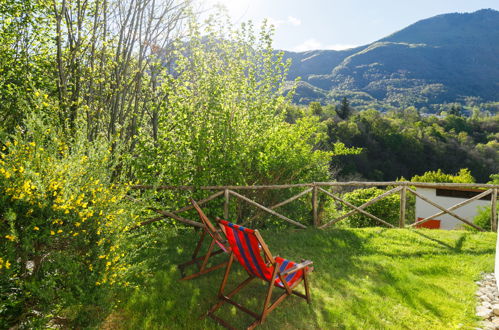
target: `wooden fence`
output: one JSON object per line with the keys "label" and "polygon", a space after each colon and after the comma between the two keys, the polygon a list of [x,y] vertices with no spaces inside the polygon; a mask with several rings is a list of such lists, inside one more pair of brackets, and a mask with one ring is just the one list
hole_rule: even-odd
{"label": "wooden fence", "polygon": [[[306,184],[269,185],[241,186],[205,186],[196,188],[189,186],[166,186],[136,185],[131,188],[138,190],[177,190],[194,191],[198,189],[216,192],[197,202],[201,205],[218,198],[224,198],[223,218],[229,219],[229,208],[232,197],[245,202],[269,214],[300,228],[308,228],[305,224],[288,218],[275,210],[311,193],[310,201],[312,214],[310,223],[315,227],[323,229],[341,221],[355,214],[360,213],[382,224],[392,228],[396,226],[364,210],[369,206],[392,194],[400,194],[399,216],[398,227],[403,228],[410,228],[419,226],[444,214],[448,214],[469,226],[481,231],[485,230],[454,212],[455,210],[481,198],[491,195],[491,231],[497,231],[497,201],[499,185],[483,184],[443,183],[386,182],[362,182],[353,181],[349,182],[317,182]],[[440,188],[479,189],[480,193],[464,201],[447,208],[438,204],[416,191],[415,187]],[[379,187],[391,187],[387,191],[359,206],[355,206],[347,201],[338,194],[330,190],[336,187],[354,187],[358,188]],[[251,199],[244,195],[243,191],[251,191],[285,189],[302,188],[301,192],[285,200],[273,205],[266,206]],[[407,224],[406,214],[408,193],[417,197],[440,210],[439,212],[413,223]],[[323,194],[348,207],[350,211],[325,223],[320,223],[318,212],[318,202],[319,194]],[[169,217],[186,224],[198,227],[203,227],[201,223],[183,217],[178,214],[192,209],[191,204],[174,211],[168,211],[152,208],[160,216],[141,222],[137,227],[161,220]]]}

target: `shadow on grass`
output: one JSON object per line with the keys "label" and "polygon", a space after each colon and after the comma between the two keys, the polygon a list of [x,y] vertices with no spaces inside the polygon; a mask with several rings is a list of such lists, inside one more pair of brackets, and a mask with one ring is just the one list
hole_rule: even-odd
{"label": "shadow on grass", "polygon": [[467,233],[464,233],[460,235],[456,242],[455,246],[452,246],[448,244],[443,241],[430,236],[423,233],[423,232],[415,230],[416,231],[411,231],[414,233],[434,242],[435,242],[448,249],[454,252],[460,253],[462,249],[463,244],[465,241],[467,237]]}
{"label": "shadow on grass", "polygon": [[[308,306],[305,301],[296,297],[287,298],[268,318],[262,329],[359,329],[383,328],[399,329],[446,328],[453,324],[474,325],[473,304],[474,277],[493,264],[488,259],[494,252],[493,243],[495,239],[491,235],[475,237],[473,233],[432,233],[417,231],[372,228],[363,230],[338,229],[326,231],[311,229],[295,231],[263,231],[262,235],[273,253],[292,260],[309,259],[314,261],[315,271],[311,276],[312,304]],[[214,329],[219,327],[212,321],[197,319],[216,302],[216,296],[223,274],[223,268],[189,281],[179,281],[180,275],[176,265],[188,260],[197,241],[197,234],[190,230],[156,235],[157,243],[140,249],[135,258],[145,271],[136,279],[142,290],[129,292],[123,298],[123,308],[127,314],[127,328],[168,329]],[[255,311],[260,311],[266,288],[266,282],[256,280],[238,294],[235,300]],[[248,325],[253,320],[231,306],[224,306],[217,314],[239,328]],[[236,271],[231,273],[227,291],[247,277],[241,266],[236,266]],[[216,264],[227,256],[221,255],[213,259]]]}

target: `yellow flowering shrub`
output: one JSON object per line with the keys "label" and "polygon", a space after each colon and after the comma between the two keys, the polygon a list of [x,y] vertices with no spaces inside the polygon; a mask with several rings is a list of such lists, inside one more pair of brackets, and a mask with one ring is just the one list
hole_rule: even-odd
{"label": "yellow flowering shrub", "polygon": [[[120,248],[120,240],[127,232],[129,222],[134,221],[129,206],[123,198],[127,191],[127,185],[111,184],[111,152],[101,143],[74,143],[70,146],[58,139],[56,134],[47,130],[42,138],[35,138],[20,133],[0,145],[0,295],[14,297],[8,288],[17,287],[16,299],[20,301],[24,299],[35,300],[43,305],[43,301],[49,301],[51,306],[64,306],[83,297],[75,297],[75,288],[102,286],[104,284],[126,284],[123,275],[127,268],[123,252]],[[17,313],[12,308],[13,303],[0,300],[0,317],[11,317]],[[46,310],[47,315],[53,315],[58,311]]]}

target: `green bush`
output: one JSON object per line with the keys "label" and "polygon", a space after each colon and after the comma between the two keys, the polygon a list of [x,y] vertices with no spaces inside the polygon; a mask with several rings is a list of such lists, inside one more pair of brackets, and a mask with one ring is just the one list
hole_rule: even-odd
{"label": "green bush", "polygon": [[442,183],[440,182],[447,183],[445,182],[452,183],[474,183],[475,180],[471,173],[469,169],[464,168],[459,170],[459,172],[454,175],[450,174],[443,173],[441,169],[439,169],[436,171],[426,171],[422,176],[416,175],[411,178],[411,182],[421,182]]}
{"label": "green bush", "polygon": [[[366,211],[387,222],[397,226],[399,221],[400,198],[400,194],[392,194],[365,208]],[[386,192],[387,191],[373,187],[372,188],[362,189],[358,189],[344,195],[344,199],[354,205],[359,206]],[[385,226],[385,225],[365,215],[358,213],[356,213],[347,218],[350,226],[359,228],[364,227],[381,226]],[[347,207],[347,211],[351,210]]]}
{"label": "green bush", "polygon": [[[492,207],[489,206],[485,207],[478,207],[478,214],[474,217],[473,222],[473,223],[482,228],[485,230],[490,231],[491,229],[491,208]],[[499,205],[497,208],[498,214],[499,212]]]}
{"label": "green bush", "polygon": [[[106,283],[113,284],[120,281],[119,273],[123,271],[119,240],[130,218],[128,206],[123,205],[122,198],[126,192],[126,187],[110,184],[109,150],[101,143],[73,143],[70,148],[51,130],[38,126],[35,131],[21,131],[2,143],[0,157],[0,328],[7,328],[16,324],[25,327],[43,327],[46,322],[57,317],[70,320],[75,325],[84,325],[95,319],[96,308],[103,308],[104,304],[94,303],[103,300]],[[94,307],[92,311],[86,309],[85,305]]]}

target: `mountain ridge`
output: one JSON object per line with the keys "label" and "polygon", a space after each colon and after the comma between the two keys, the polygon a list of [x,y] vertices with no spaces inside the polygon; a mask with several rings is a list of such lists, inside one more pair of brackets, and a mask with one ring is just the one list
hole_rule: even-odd
{"label": "mountain ridge", "polygon": [[304,52],[294,52],[284,51],[284,59],[291,59],[292,63],[288,75],[291,81],[301,76],[301,81],[293,100],[297,104],[305,104],[311,101],[332,102],[340,97],[360,93],[365,97],[394,106],[420,106],[461,101],[469,97],[479,98],[484,101],[499,101],[499,11],[491,9],[482,9],[472,13],[453,13],[439,15],[421,20],[370,44],[340,51],[330,50],[315,50]]}

